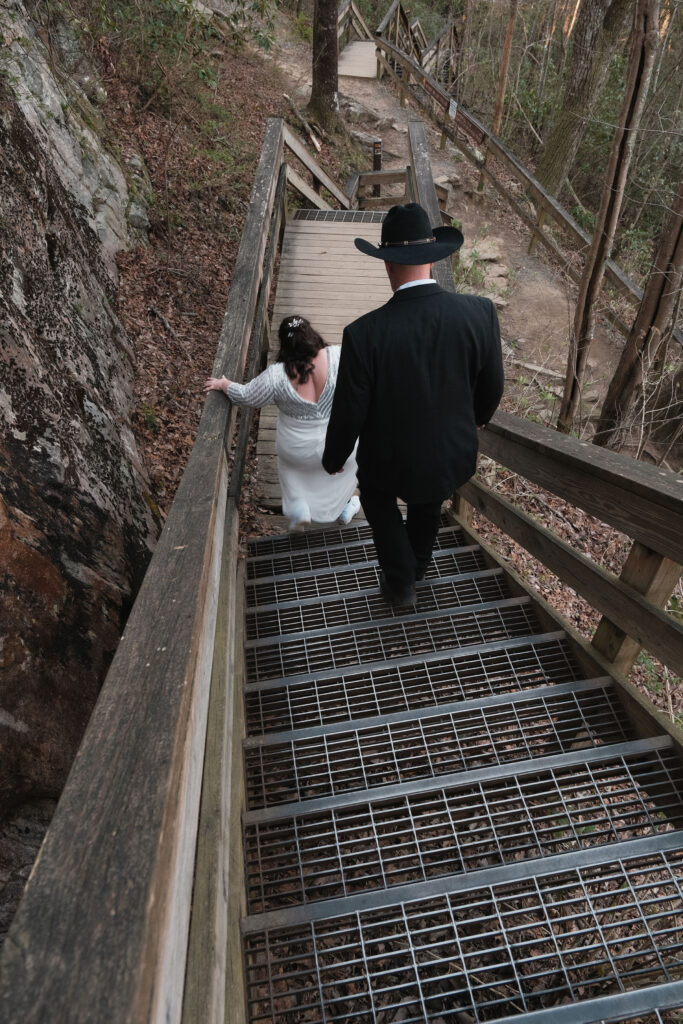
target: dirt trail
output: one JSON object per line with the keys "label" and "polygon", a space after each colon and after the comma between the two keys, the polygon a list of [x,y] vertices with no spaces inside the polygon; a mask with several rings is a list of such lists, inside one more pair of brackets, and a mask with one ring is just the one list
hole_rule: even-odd
{"label": "dirt trail", "polygon": [[[450,142],[440,150],[440,133],[425,120],[425,126],[435,180],[451,188],[449,211],[461,223],[465,241],[461,254],[461,265],[466,269],[473,261],[472,249],[476,250],[476,263],[458,289],[491,296],[498,307],[505,350],[508,381],[507,407],[512,411],[532,405],[539,418],[549,422],[553,419],[566,368],[568,339],[577,288],[547,261],[543,252],[528,254],[529,233],[500,196],[489,189],[483,196],[476,194],[477,172]],[[387,80],[343,77],[339,79],[340,104],[350,129],[382,140],[383,169],[404,168],[409,160],[407,120],[423,114],[409,106],[402,109],[396,89]],[[293,36],[283,21],[273,57],[284,75],[292,82],[292,98],[301,108],[307,103],[311,89],[309,45]],[[599,323],[589,359],[589,371],[584,396],[589,403],[599,400],[616,364],[621,340],[607,322]],[[368,168],[372,164],[368,148]]]}

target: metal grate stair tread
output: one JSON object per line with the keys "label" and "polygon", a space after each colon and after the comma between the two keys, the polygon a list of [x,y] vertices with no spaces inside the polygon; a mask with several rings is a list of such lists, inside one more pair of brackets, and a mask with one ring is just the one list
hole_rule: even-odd
{"label": "metal grate stair tread", "polygon": [[524,1021],[560,1001],[588,1008],[581,1020],[614,1019],[615,1001],[604,997],[618,992],[623,1009],[664,1007],[683,995],[680,973],[683,937],[677,918],[683,896],[683,836],[677,832],[623,843],[617,860],[610,845],[554,857],[552,867],[544,861],[525,861],[488,870],[474,877],[455,875],[403,887],[400,891],[390,889],[244,918],[243,927],[247,990],[251,1021],[286,1021],[297,1007],[306,1009],[306,1021],[400,1019],[406,1021],[455,1020],[465,1011],[477,1022],[505,1019]]}
{"label": "metal grate stair tread", "polygon": [[312,633],[293,634],[281,640],[249,641],[246,646],[247,682],[254,682],[266,679],[283,678],[380,661],[389,661],[409,655],[426,654],[520,636],[533,636],[538,630],[532,607],[527,598],[514,598],[447,613],[437,612],[386,619],[353,628],[342,626]]}
{"label": "metal grate stair tread", "polygon": [[[354,720],[353,729],[360,731],[384,725],[398,725],[405,722],[427,721],[431,718],[451,713],[460,715],[503,706],[511,706],[522,701],[542,700],[568,694],[576,694],[612,688],[612,677],[604,676],[536,688],[513,694],[500,693],[468,700],[461,700],[432,705],[425,705],[419,709],[398,711]],[[334,736],[349,730],[348,722],[340,721],[303,728],[272,732],[262,735],[247,737],[243,742],[243,748],[247,750],[322,736]]]}
{"label": "metal grate stair tread", "polygon": [[432,1024],[628,1022],[635,1024],[673,1024],[660,1010],[683,1003],[683,925],[683,763],[669,735],[640,739],[610,676],[591,678],[572,640],[561,630],[542,630],[533,602],[518,592],[459,528],[442,527],[432,564],[411,608],[393,610],[380,598],[374,548],[367,526],[356,525],[251,543],[247,571],[246,709],[244,842],[248,909],[242,928],[250,1024],[422,1022]]}
{"label": "metal grate stair tread", "polygon": [[[294,549],[281,553],[250,557],[247,564],[247,576],[248,580],[300,572],[307,572],[317,569],[327,569],[369,562],[376,558],[374,544],[370,537],[353,542],[346,541],[341,536],[335,545],[327,546],[310,546],[304,549]],[[436,538],[435,553],[464,547],[462,532],[456,528],[442,528]],[[309,533],[300,536],[308,537]]]}
{"label": "metal grate stair tread", "polygon": [[375,794],[363,801],[311,811],[295,808],[289,816],[246,815],[244,824],[249,914],[420,881],[447,874],[476,872],[489,867],[532,858],[550,858],[555,854],[683,828],[683,767],[670,745],[638,741],[629,745],[591,752],[589,757],[559,760],[518,774],[511,765],[507,774],[488,779],[473,773],[469,781],[446,786],[440,783],[387,798]]}
{"label": "metal grate stair tread", "polygon": [[[389,608],[379,591],[372,589],[302,601],[272,604],[248,611],[246,618],[246,636],[248,641],[269,637],[276,638],[299,632],[308,634],[316,630],[354,624],[363,625],[374,621],[405,616],[406,610]],[[428,584],[420,583],[416,589],[415,611],[422,614],[434,611],[444,611],[477,604],[506,599],[510,595],[502,570],[488,569],[482,571]]]}
{"label": "metal grate stair tread", "polygon": [[[379,588],[379,571],[375,559],[334,573],[325,568],[302,573],[284,574],[268,578],[260,578],[246,586],[247,608],[261,610],[266,605],[319,599],[326,597]],[[424,584],[435,583],[461,576],[484,571],[489,568],[478,545],[448,550],[435,557],[427,571]]]}
{"label": "metal grate stair tread", "polygon": [[[290,532],[249,539],[247,547],[249,559],[265,557],[276,553],[352,544],[372,538],[371,528],[364,522],[355,522],[346,526],[334,526],[308,530],[303,532]],[[441,540],[445,537],[457,538],[462,542],[464,536],[462,530],[451,522],[447,515],[442,514],[439,534]]]}
{"label": "metal grate stair tread", "polygon": [[551,693],[543,697],[520,696],[518,700],[460,711],[440,712],[431,716],[392,723],[382,722],[364,729],[351,728],[333,735],[313,735],[265,746],[244,747],[248,809],[312,799],[470,770],[476,768],[541,757],[635,739],[634,730],[611,686],[597,685],[585,690]]}
{"label": "metal grate stair tread", "polygon": [[333,721],[354,721],[359,718],[442,705],[455,700],[469,700],[506,692],[524,691],[542,685],[581,679],[581,671],[573,656],[564,633],[557,632],[476,645],[459,651],[407,657],[340,672],[333,670],[308,677],[253,683],[245,687],[248,733],[252,735],[297,727],[302,728]]}

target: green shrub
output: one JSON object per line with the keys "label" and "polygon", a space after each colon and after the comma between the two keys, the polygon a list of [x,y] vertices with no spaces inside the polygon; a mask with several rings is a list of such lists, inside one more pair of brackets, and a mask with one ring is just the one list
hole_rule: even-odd
{"label": "green shrub", "polygon": [[313,27],[312,23],[307,15],[304,11],[300,11],[297,15],[295,21],[295,26],[297,34],[307,43],[312,43],[313,35]]}

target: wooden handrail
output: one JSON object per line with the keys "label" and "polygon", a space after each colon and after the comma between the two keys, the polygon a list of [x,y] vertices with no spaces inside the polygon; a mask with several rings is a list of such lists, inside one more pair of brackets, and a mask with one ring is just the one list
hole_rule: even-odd
{"label": "wooden handrail", "polygon": [[[225,884],[232,869],[225,861],[226,836],[238,836],[242,797],[238,698],[241,644],[237,642],[238,507],[249,422],[244,414],[235,439],[236,412],[221,394],[208,394],[194,446],[157,545],[0,958],[0,1020],[40,1024],[141,1021],[198,1024],[225,1016],[226,982],[236,955],[239,883]],[[236,379],[256,371],[267,329],[266,312],[287,187],[293,175],[284,158],[288,150],[345,209],[351,202],[279,119],[270,119],[267,125],[212,371]],[[230,1019],[240,1020],[241,981],[231,994]],[[193,896],[195,867],[201,875]],[[301,178],[296,187],[310,191]]]}
{"label": "wooden handrail", "polygon": [[480,450],[503,465],[672,560],[683,563],[683,478],[679,475],[571,437],[531,421],[499,412],[480,436]]}
{"label": "wooden handrail", "polygon": [[[411,120],[408,127],[408,132],[412,166],[414,171],[417,194],[417,201],[427,211],[432,225],[441,224],[441,216],[429,158],[429,151],[423,121]],[[439,260],[433,267],[433,275],[436,281],[445,289],[449,291],[455,291],[454,279],[449,260]]]}
{"label": "wooden handrail", "polygon": [[583,597],[624,633],[636,640],[639,646],[644,646],[677,674],[683,675],[683,627],[670,616],[647,600],[638,592],[581,554],[506,499],[476,479],[464,485],[459,491],[460,495]]}
{"label": "wooden handrail", "polygon": [[346,0],[339,8],[337,23],[338,26],[337,31],[338,38],[341,37],[346,29],[350,25],[354,28],[361,39],[373,40],[373,36],[357,6],[353,0]]}
{"label": "wooden handrail", "polygon": [[343,209],[350,209],[351,203],[349,198],[327,174],[307,151],[303,145],[293,134],[285,124],[283,128],[283,143],[301,162],[311,173],[316,181],[326,188]]}
{"label": "wooden handrail", "polygon": [[681,575],[683,563],[683,480],[680,476],[561,434],[533,422],[499,412],[480,435],[480,451],[502,465],[624,533],[634,542],[619,579],[596,565],[476,478],[460,488],[457,498],[461,515],[464,501],[480,511],[584,597],[603,617],[591,642],[617,672],[628,673],[641,647],[646,648],[678,674],[683,674],[683,627],[662,610]]}
{"label": "wooden handrail", "polygon": [[[209,696],[220,580],[228,586],[236,570],[236,546],[225,548],[224,535],[231,512],[227,502],[229,476],[226,451],[235,416],[229,404],[216,393],[207,398],[192,453],[32,875],[3,949],[0,973],[0,1018],[9,1021],[179,1021],[181,1012]],[[237,378],[243,370],[262,270],[261,265],[284,145],[281,122],[268,123],[213,369]]]}
{"label": "wooden handrail", "polygon": [[376,30],[375,35],[381,37],[392,18],[392,17],[399,7],[401,0],[393,0],[393,1],[377,29]]}

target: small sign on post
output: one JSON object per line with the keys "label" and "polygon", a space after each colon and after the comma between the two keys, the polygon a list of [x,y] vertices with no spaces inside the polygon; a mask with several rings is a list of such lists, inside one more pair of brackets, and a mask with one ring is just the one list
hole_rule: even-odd
{"label": "small sign on post", "polygon": [[[380,171],[382,168],[382,140],[379,138],[374,140],[373,145],[373,171]],[[380,196],[380,184],[373,185],[373,196]]]}

